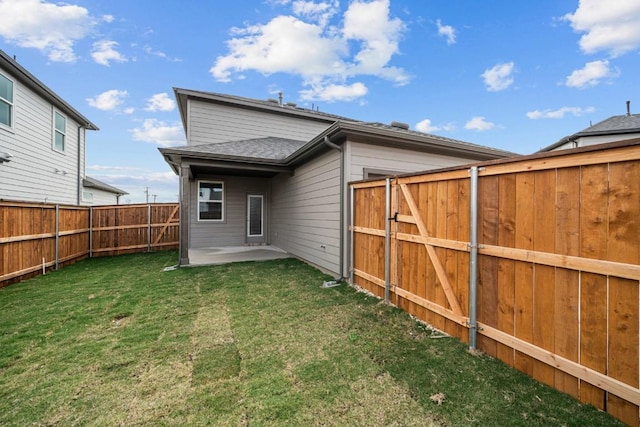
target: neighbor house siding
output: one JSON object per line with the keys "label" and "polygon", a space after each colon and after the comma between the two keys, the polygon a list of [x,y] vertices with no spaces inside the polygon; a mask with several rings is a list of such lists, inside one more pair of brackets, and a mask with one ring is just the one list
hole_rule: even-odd
{"label": "neighbor house siding", "polygon": [[[220,246],[243,246],[246,242],[246,212],[247,194],[261,194],[265,196],[265,231],[268,231],[269,179],[261,178],[222,176],[212,176],[198,179],[191,183],[190,206],[190,248],[200,248]],[[224,220],[220,222],[212,221],[198,221],[198,181],[220,181],[224,183]]]}
{"label": "neighbor house siding", "polygon": [[311,161],[296,169],[294,175],[280,174],[273,179],[272,190],[272,215],[271,242],[276,246],[329,271],[336,273],[339,271],[340,257],[340,154],[333,150]]}
{"label": "neighbor house siding", "polygon": [[390,147],[353,142],[349,142],[348,152],[349,174],[346,181],[355,181],[365,179],[363,172],[366,169],[371,169],[404,173],[436,169],[465,164],[474,161],[469,159],[415,151]]}
{"label": "neighbor house siding", "polygon": [[[330,126],[331,122],[323,121],[317,121],[289,116],[203,102],[195,100],[189,100],[188,145],[194,145],[243,140],[269,136],[285,138],[303,141],[308,141]],[[292,107],[281,107],[284,109]]]}
{"label": "neighbor house siding", "polygon": [[[0,151],[6,151],[13,155],[10,162],[0,164],[0,199],[68,204],[78,204],[78,124],[69,116],[39,96],[21,82],[2,70],[4,74],[12,78],[14,83],[13,128],[9,130],[0,126]],[[58,111],[66,117],[65,151],[62,153],[53,149],[53,112]],[[83,139],[84,128],[80,132]],[[84,150],[79,154],[84,158]]]}
{"label": "neighbor house siding", "polygon": [[92,194],[91,200],[87,200],[83,199],[81,203],[83,205],[97,206],[102,205],[114,205],[118,204],[118,198],[116,194],[106,191],[94,188],[84,188],[82,192],[87,192]]}
{"label": "neighbor house siding", "polygon": [[629,133],[627,134],[616,134],[602,135],[584,136],[568,142],[564,144],[554,148],[548,151],[554,151],[588,146],[600,144],[620,141],[629,139],[640,138],[640,133]]}

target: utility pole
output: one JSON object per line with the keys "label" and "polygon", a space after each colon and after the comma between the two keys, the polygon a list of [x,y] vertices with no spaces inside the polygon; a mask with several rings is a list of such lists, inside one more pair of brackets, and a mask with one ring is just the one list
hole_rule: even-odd
{"label": "utility pole", "polygon": [[145,187],[145,191],[144,191],[146,198],[146,202],[148,205],[149,201],[149,187]]}
{"label": "utility pole", "polygon": [[155,195],[152,195],[153,199],[153,203],[157,203],[156,202],[157,195],[153,194]]}

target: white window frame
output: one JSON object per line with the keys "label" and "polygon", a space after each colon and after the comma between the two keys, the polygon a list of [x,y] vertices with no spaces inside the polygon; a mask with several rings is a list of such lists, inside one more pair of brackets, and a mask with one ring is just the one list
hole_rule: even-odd
{"label": "white window frame", "polygon": [[[251,238],[264,237],[264,196],[259,194],[248,194],[247,197],[247,237]],[[250,202],[251,198],[259,198],[261,202],[260,207],[261,208],[260,215],[260,234],[251,234],[251,229],[250,231],[251,226],[250,211],[251,213]]]}
{"label": "white window frame", "polygon": [[0,97],[0,102],[2,102],[9,105],[10,117],[10,122],[8,125],[0,122],[0,128],[8,129],[9,130],[13,130],[14,123],[15,119],[15,110],[14,105],[16,86],[14,80],[5,74],[0,72],[0,76],[6,79],[11,83],[12,87],[12,99],[10,100]]}
{"label": "white window frame", "polygon": [[[67,144],[67,127],[68,120],[67,116],[54,108],[52,116],[52,147],[54,151],[61,153],[65,153]],[[64,120],[64,125],[65,127],[64,132],[58,130],[56,126],[56,114],[60,115]],[[56,145],[56,137],[57,133],[62,134],[63,138],[63,146],[60,150]]]}
{"label": "white window frame", "polygon": [[[198,180],[197,183],[197,209],[198,213],[197,220],[203,222],[210,222],[223,223],[225,219],[226,196],[225,183],[224,181],[206,180]],[[201,201],[207,203],[221,203],[221,219],[201,219],[200,202],[201,204],[200,196],[200,192],[201,184],[217,184],[221,185],[222,195],[221,201],[215,201],[207,200]]]}

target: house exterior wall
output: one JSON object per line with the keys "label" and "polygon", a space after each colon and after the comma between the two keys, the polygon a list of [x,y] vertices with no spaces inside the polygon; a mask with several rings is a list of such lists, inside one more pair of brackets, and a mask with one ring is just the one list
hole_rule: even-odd
{"label": "house exterior wall", "polygon": [[[190,198],[189,219],[190,227],[189,248],[201,248],[221,246],[242,246],[247,242],[246,221],[247,194],[259,194],[265,196],[265,210],[264,224],[266,236],[268,236],[269,224],[269,179],[263,178],[228,176],[206,176],[208,177],[196,178],[190,185]],[[223,221],[199,221],[198,216],[198,181],[220,181],[224,183],[224,217]]]}
{"label": "house exterior wall", "polygon": [[272,185],[271,233],[271,243],[288,252],[333,273],[338,273],[340,264],[340,153],[335,149],[314,159],[295,170],[294,177],[287,174],[280,174],[273,178]]}
{"label": "house exterior wall", "polygon": [[549,151],[554,151],[594,145],[605,143],[614,142],[630,139],[636,138],[640,137],[640,133],[630,133],[626,134],[598,135],[580,137],[573,141],[568,142],[560,146],[554,148]]}
{"label": "house exterior wall", "polygon": [[[50,103],[39,96],[7,71],[0,68],[0,73],[13,81],[13,123],[11,129],[0,125],[0,151],[8,152],[13,155],[10,162],[0,164],[0,199],[67,204],[78,204],[78,185],[80,177],[84,174],[84,129],[68,115],[57,109]],[[54,111],[58,111],[66,117],[65,152],[60,152],[53,149],[53,121]],[[78,156],[80,156],[80,172],[78,166]]]}
{"label": "house exterior wall", "polygon": [[[113,205],[118,204],[118,198],[116,194],[102,190],[94,188],[87,188],[83,188],[82,205],[96,206]],[[87,193],[91,193],[91,199],[87,198]]]}
{"label": "house exterior wall", "polygon": [[[190,99],[188,103],[188,128],[187,145],[195,145],[242,140],[272,136],[304,141],[310,140],[331,125],[331,123],[306,119],[299,117],[293,117],[216,104]],[[292,107],[282,107],[283,109]]]}
{"label": "house exterior wall", "polygon": [[456,166],[472,162],[473,160],[462,158],[389,147],[361,143],[349,141],[348,154],[349,173],[347,177],[347,181],[355,181],[364,179],[364,169],[369,169],[407,173]]}

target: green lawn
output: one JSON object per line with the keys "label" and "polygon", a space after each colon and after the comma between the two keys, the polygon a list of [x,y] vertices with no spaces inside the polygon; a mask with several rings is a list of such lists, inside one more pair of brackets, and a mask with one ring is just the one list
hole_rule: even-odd
{"label": "green lawn", "polygon": [[286,426],[490,426],[555,426],[618,425],[611,417],[533,381],[492,358],[468,354],[465,345],[414,322],[407,315],[345,285],[328,289],[320,288],[327,276],[295,259],[162,271],[176,262],[176,252],[92,259],[0,290],[0,426],[49,425],[147,425]]}

